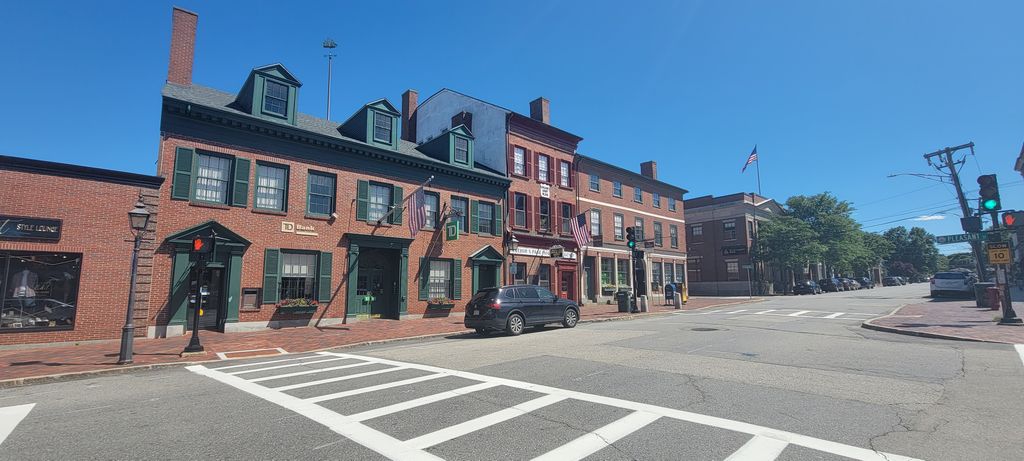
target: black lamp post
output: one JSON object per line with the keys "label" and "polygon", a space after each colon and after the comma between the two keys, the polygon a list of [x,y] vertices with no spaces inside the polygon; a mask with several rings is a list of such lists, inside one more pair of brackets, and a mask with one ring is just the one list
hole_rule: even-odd
{"label": "black lamp post", "polygon": [[511,259],[510,273],[511,277],[510,284],[515,284],[515,277],[516,273],[513,272],[515,264],[515,252],[518,248],[519,242],[513,233],[509,242],[509,251]]}
{"label": "black lamp post", "polygon": [[130,226],[135,235],[132,255],[131,266],[129,296],[125,321],[122,331],[121,345],[118,364],[133,364],[133,341],[135,328],[133,319],[134,315],[134,309],[138,254],[141,247],[141,242],[149,221],[150,213],[146,208],[141,196],[132,210],[128,212]]}

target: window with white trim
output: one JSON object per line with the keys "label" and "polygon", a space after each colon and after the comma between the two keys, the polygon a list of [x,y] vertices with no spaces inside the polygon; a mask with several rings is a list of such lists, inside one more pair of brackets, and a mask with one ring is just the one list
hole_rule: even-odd
{"label": "window with white trim", "polygon": [[231,174],[231,160],[225,157],[196,153],[198,162],[196,170],[196,179],[194,187],[194,196],[195,200],[225,204],[228,200],[228,190]]}
{"label": "window with white trim", "polygon": [[392,134],[393,117],[383,113],[374,111],[374,140],[376,141],[390,144],[392,141],[393,132]]}
{"label": "window with white trim", "polygon": [[597,236],[601,235],[601,223],[600,210],[596,209],[592,209],[590,218],[591,230],[591,236]]}
{"label": "window with white trim", "polygon": [[453,264],[451,260],[444,260],[430,259],[429,264],[428,289],[428,299],[442,298],[450,298],[452,291],[452,266]]}
{"label": "window with white trim", "polygon": [[513,155],[513,173],[519,175],[524,176],[526,175],[525,166],[525,149],[519,147],[515,147]]}
{"label": "window with white trim", "polygon": [[285,211],[285,206],[287,181],[288,171],[286,167],[281,167],[265,164],[257,163],[256,170],[256,182],[254,206],[259,209],[279,211]]}
{"label": "window with white trim", "polygon": [[615,240],[624,240],[624,216],[617,213],[613,215],[614,237]]}
{"label": "window with white trim", "polygon": [[368,221],[376,221],[381,219],[386,216],[392,204],[392,195],[393,189],[392,187],[380,184],[370,183],[368,187],[367,218]]}
{"label": "window with white trim", "polygon": [[549,181],[549,157],[545,155],[538,155],[537,159],[538,165],[538,180],[544,182]]}
{"label": "window with white trim", "polygon": [[315,299],[315,283],[317,271],[317,255],[309,253],[289,253],[281,250],[281,272],[279,297],[281,301],[304,298],[310,300]]}
{"label": "window with white trim", "polygon": [[563,187],[571,187],[570,170],[570,166],[569,162],[564,161],[560,161],[559,173],[560,175],[560,185]]}
{"label": "window with white trim", "polygon": [[469,140],[465,138],[459,137],[455,137],[455,141],[454,150],[455,155],[454,158],[456,162],[464,164],[468,164],[469,158]]}

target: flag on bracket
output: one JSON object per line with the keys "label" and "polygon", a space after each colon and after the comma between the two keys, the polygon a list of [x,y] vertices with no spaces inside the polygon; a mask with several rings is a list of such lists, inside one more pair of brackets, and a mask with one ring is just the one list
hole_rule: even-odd
{"label": "flag on bracket", "polygon": [[744,172],[747,167],[758,160],[757,148],[755,144],[755,146],[753,150],[749,156],[745,164],[741,170],[741,174]]}

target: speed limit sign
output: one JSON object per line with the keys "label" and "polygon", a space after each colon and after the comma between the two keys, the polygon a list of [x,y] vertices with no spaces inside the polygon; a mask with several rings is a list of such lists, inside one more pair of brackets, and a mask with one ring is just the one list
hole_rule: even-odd
{"label": "speed limit sign", "polygon": [[1010,247],[1009,242],[988,242],[986,247],[990,264],[1011,264]]}

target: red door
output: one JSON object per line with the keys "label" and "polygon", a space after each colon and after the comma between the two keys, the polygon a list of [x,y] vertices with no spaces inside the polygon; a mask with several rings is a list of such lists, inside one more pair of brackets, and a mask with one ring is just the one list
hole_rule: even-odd
{"label": "red door", "polygon": [[576,300],[575,291],[575,286],[576,280],[575,271],[569,270],[561,270],[559,273],[559,282],[558,293],[560,297],[574,301]]}

